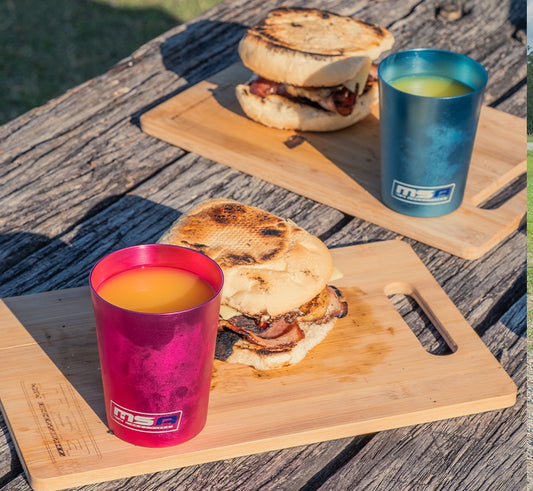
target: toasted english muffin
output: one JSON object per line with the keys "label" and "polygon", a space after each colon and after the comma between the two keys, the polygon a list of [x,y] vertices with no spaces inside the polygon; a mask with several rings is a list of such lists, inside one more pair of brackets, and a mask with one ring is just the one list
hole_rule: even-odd
{"label": "toasted english muffin", "polygon": [[253,72],[249,80],[236,86],[236,98],[247,117],[266,126],[281,129],[322,132],[343,129],[364,119],[371,111],[372,106],[378,99],[376,58],[393,46],[394,38],[386,28],[367,23],[362,20],[322,10],[301,8],[278,8],[269,12],[265,19],[248,29],[239,43],[239,54],[244,65]]}
{"label": "toasted english muffin", "polygon": [[361,20],[317,9],[292,8],[279,8],[271,11],[265,19],[247,30],[239,44],[239,54],[244,65],[261,76],[274,81],[309,87],[334,86],[353,78],[368,61],[378,58],[380,54],[392,47],[394,39],[391,33],[385,28],[369,24]]}
{"label": "toasted english muffin", "polygon": [[333,264],[330,252],[323,242],[295,224],[255,207],[227,199],[208,200],[194,208],[179,220],[160,238],[159,242],[185,246],[201,251],[216,261],[224,271],[224,285],[221,302],[242,313],[254,315],[261,314],[276,316],[298,307],[313,298],[323,290],[333,271]]}

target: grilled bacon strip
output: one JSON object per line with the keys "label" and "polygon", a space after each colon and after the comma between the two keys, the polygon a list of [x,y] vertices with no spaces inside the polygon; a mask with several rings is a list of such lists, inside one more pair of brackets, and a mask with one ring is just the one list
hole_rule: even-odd
{"label": "grilled bacon strip", "polygon": [[222,327],[229,329],[245,339],[251,343],[271,351],[282,351],[290,349],[296,345],[298,341],[304,338],[304,334],[296,322],[291,324],[287,323],[284,327],[283,332],[279,334],[274,338],[262,337],[256,328],[255,323],[251,320],[255,327],[251,328],[245,328],[242,319],[248,316],[237,316],[227,321],[221,321]]}
{"label": "grilled bacon strip", "polygon": [[288,350],[295,346],[305,335],[298,322],[306,322],[325,323],[334,317],[341,318],[347,314],[347,304],[339,290],[334,287],[328,285],[320,294],[299,309],[278,317],[266,319],[262,316],[237,315],[227,320],[219,320],[219,330],[230,330],[251,343],[273,352]]}
{"label": "grilled bacon strip", "polygon": [[[354,93],[342,85],[331,87],[299,87],[287,84],[275,82],[259,76],[254,76],[250,83],[250,89],[251,93],[263,98],[269,95],[275,94],[309,104],[317,104],[324,109],[328,111],[336,112],[344,116],[351,114],[357,101],[357,95],[360,88],[356,85]],[[373,64],[366,82],[365,90],[368,90],[377,79],[377,66]]]}

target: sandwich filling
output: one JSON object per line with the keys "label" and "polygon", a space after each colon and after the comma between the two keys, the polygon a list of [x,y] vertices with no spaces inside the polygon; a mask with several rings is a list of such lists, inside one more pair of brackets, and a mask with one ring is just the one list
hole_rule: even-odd
{"label": "sandwich filling", "polygon": [[325,323],[334,318],[341,318],[347,315],[347,304],[339,290],[333,286],[327,285],[318,295],[300,307],[278,316],[272,317],[266,314],[250,315],[240,313],[227,319],[219,319],[219,335],[217,341],[217,348],[216,357],[222,360],[227,359],[231,354],[233,344],[242,338],[252,344],[256,349],[266,352],[278,352],[290,350],[306,336],[300,326],[301,322],[311,322],[317,324]]}
{"label": "sandwich filling", "polygon": [[254,75],[249,83],[251,93],[262,98],[275,94],[292,100],[299,103],[321,108],[344,116],[350,115],[357,101],[358,96],[369,90],[377,80],[377,65],[372,63],[369,68],[368,75],[363,74],[363,78],[357,77],[343,84],[332,87],[300,87],[285,83],[276,82],[257,75]]}

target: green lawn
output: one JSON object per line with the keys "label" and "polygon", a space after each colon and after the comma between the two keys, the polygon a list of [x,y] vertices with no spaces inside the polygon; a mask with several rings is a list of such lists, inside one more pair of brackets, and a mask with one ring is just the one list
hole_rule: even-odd
{"label": "green lawn", "polygon": [[64,92],[68,89],[104,72],[121,59],[127,56],[144,43],[180,23],[192,19],[222,0],[6,0],[0,1],[0,125]]}
{"label": "green lawn", "polygon": [[[528,352],[533,352],[533,342],[531,329],[533,328],[533,243],[533,213],[529,213],[530,206],[533,210],[533,186],[530,184],[533,183],[533,151],[528,150],[527,155],[527,179],[528,183],[527,190],[527,202],[528,206],[527,221],[527,295],[528,299],[527,303],[528,309],[527,308],[528,341]],[[528,135],[528,142],[530,138]]]}
{"label": "green lawn", "polygon": [[[527,248],[529,254],[530,252],[533,256],[533,213],[527,213]],[[533,183],[533,150],[527,150],[527,179],[528,183]],[[527,196],[528,210],[531,205],[533,208],[533,186],[527,186]],[[533,276],[531,279],[533,288]],[[531,293],[533,293],[533,289],[532,287]]]}

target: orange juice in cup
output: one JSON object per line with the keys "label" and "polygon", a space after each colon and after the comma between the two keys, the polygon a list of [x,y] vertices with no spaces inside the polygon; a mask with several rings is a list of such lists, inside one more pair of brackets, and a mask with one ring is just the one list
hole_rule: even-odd
{"label": "orange juice in cup", "polygon": [[164,266],[145,265],[140,267],[129,269],[112,276],[101,284],[97,292],[102,298],[115,305],[125,309],[149,313],[159,313],[172,312],[189,309],[203,303],[211,298],[214,292],[212,286],[200,276],[190,271]]}

